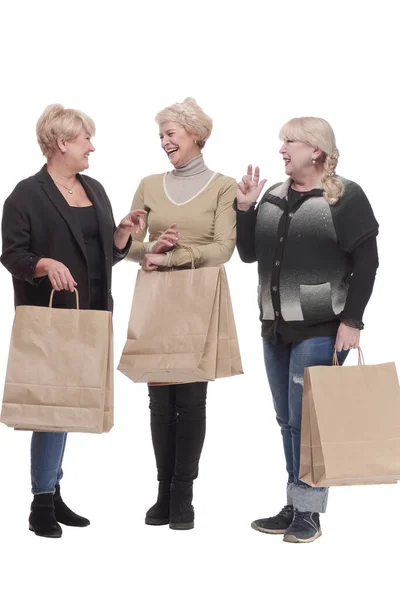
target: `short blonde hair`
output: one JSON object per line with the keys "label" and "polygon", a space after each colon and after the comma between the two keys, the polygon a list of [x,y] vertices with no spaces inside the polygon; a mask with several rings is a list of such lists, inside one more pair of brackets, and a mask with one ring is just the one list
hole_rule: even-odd
{"label": "short blonde hair", "polygon": [[200,148],[204,147],[207,140],[211,135],[213,124],[212,120],[197,103],[194,98],[189,97],[182,102],[171,105],[162,110],[156,115],[155,119],[158,125],[171,121],[179,124],[189,133],[194,133],[197,137],[197,143]]}
{"label": "short blonde hair", "polygon": [[91,137],[95,135],[95,125],[93,120],[81,111],[73,109],[66,109],[60,104],[54,104],[48,106],[41,115],[37,123],[36,130],[38,142],[43,154],[46,158],[50,158],[56,149],[59,138],[62,138],[67,141],[75,139],[79,134],[83,126]]}
{"label": "short blonde hair", "polygon": [[336,139],[331,125],[325,120],[321,118],[311,117],[302,117],[289,120],[281,129],[280,134],[280,140],[292,140],[302,142],[319,149],[323,152],[322,163],[324,171],[321,180],[324,196],[330,205],[335,204],[343,194],[344,190],[344,186],[342,182],[335,174],[339,156],[339,152],[336,146]]}

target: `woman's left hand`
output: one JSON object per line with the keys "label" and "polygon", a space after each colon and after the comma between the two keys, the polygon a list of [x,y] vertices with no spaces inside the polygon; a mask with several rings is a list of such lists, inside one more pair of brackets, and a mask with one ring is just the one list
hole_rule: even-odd
{"label": "woman's left hand", "polygon": [[347,350],[357,348],[359,348],[360,338],[360,330],[356,328],[351,327],[342,322],[339,327],[337,334],[335,346],[336,350],[339,352],[343,350]]}
{"label": "woman's left hand", "polygon": [[159,266],[163,266],[164,264],[166,254],[162,254],[158,253],[158,254],[152,253],[154,254],[146,254],[140,264],[143,270],[148,271],[152,271],[156,270]]}
{"label": "woman's left hand", "polygon": [[130,212],[120,223],[117,229],[123,230],[125,232],[134,233],[138,233],[145,228],[145,216],[148,213],[144,210],[138,209]]}

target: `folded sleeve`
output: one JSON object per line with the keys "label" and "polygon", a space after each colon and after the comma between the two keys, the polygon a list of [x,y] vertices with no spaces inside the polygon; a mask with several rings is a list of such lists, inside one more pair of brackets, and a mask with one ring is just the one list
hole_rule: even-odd
{"label": "folded sleeve", "polygon": [[[130,248],[132,242],[131,238],[129,238],[124,248],[120,249],[113,242],[113,266],[122,260],[126,257]],[[103,186],[98,182],[97,183],[101,189],[107,205],[109,211],[113,226],[113,232],[115,233],[117,227],[116,226],[111,203],[107,194]]]}
{"label": "folded sleeve", "polygon": [[31,231],[30,220],[23,207],[20,196],[24,192],[17,187],[11,195],[6,201],[3,208],[2,225],[2,249],[1,262],[12,275],[17,279],[25,281],[34,285],[39,283],[40,279],[35,280],[34,275],[38,261],[41,257],[34,254],[31,250]]}

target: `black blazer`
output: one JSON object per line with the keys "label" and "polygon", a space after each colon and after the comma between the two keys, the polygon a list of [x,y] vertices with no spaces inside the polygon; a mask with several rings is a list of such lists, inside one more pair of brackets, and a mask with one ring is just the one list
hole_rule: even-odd
{"label": "black blazer", "polygon": [[[81,229],[68,204],[53,181],[45,165],[38,173],[20,182],[5,202],[3,210],[2,227],[3,248],[0,260],[13,276],[15,305],[25,305],[48,306],[51,287],[48,277],[33,278],[38,260],[45,257],[59,261],[67,266],[78,285],[81,309],[90,308],[90,292],[88,266],[85,246]],[[114,246],[113,234],[116,228],[110,202],[102,185],[93,178],[83,175],[77,175],[96,211],[105,261],[105,279],[106,301],[105,310],[112,310],[113,302],[111,294],[111,267],[125,257],[131,244],[131,237],[126,247],[121,251]],[[68,291],[55,293],[53,307],[75,308],[75,294]]]}

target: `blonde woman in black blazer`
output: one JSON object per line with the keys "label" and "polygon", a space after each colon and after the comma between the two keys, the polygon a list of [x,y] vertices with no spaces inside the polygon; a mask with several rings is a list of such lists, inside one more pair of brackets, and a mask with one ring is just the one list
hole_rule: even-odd
{"label": "blonde woman in black blazer", "polygon": [[[19,183],[4,204],[2,224],[3,250],[0,261],[12,273],[16,305],[48,306],[51,289],[56,290],[53,306],[60,308],[75,308],[75,294],[71,293],[78,286],[81,309],[112,310],[111,281],[111,267],[125,257],[131,244],[131,233],[144,228],[143,211],[131,211],[116,228],[110,202],[102,185],[98,181],[79,173],[89,167],[89,156],[95,150],[91,140],[95,132],[94,122],[82,112],[53,104],[44,111],[37,124],[38,141],[47,162],[39,172]],[[62,464],[67,434],[63,432],[33,432],[31,448],[31,470],[33,499],[29,521],[30,528],[36,535],[55,538],[61,537],[62,530],[59,524],[81,527],[89,525],[89,520],[72,512],[63,501],[60,494],[60,480],[63,474]]]}

